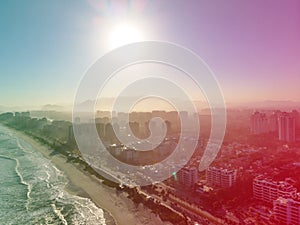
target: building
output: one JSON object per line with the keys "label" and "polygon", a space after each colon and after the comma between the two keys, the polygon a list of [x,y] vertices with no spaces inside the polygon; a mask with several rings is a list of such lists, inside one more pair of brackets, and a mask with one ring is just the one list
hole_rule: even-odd
{"label": "building", "polygon": [[290,142],[294,142],[296,139],[296,120],[294,115],[293,114],[284,112],[278,118],[278,137],[280,141]]}
{"label": "building", "polygon": [[132,131],[132,134],[136,137],[140,138],[141,137],[140,134],[140,124],[137,122],[130,122],[127,124],[126,125],[127,134],[130,134]]}
{"label": "building", "polygon": [[108,151],[117,159],[123,162],[129,163],[132,164],[136,164],[138,161],[140,152],[133,149],[122,144],[113,144],[109,146],[108,147]]}
{"label": "building", "polygon": [[228,188],[232,186],[236,183],[237,171],[235,170],[231,170],[213,167],[209,167],[206,171],[206,178],[209,185],[216,186],[226,188]]}
{"label": "building", "polygon": [[293,114],[295,118],[296,128],[296,142],[298,137],[299,140],[300,134],[300,113],[298,111],[294,110],[293,109],[292,114]]}
{"label": "building", "polygon": [[[190,131],[191,123],[191,121],[189,119],[189,115],[187,111],[181,111],[179,112],[179,116],[180,122],[181,132],[185,132],[185,133]],[[182,125],[184,126],[181,126]]]}
{"label": "building", "polygon": [[30,112],[28,111],[26,112],[15,112],[15,117],[25,117],[29,118],[30,116]]}
{"label": "building", "polygon": [[275,181],[269,178],[260,175],[253,180],[253,197],[258,200],[268,203],[272,204],[274,200],[278,199],[280,197],[288,197],[295,196],[297,192],[297,189],[287,182],[285,181]]}
{"label": "building", "polygon": [[269,131],[268,124],[268,119],[265,113],[256,112],[252,115],[251,116],[250,123],[251,129],[251,133],[255,135],[258,135],[266,133]]}
{"label": "building", "polygon": [[179,183],[186,186],[187,187],[191,187],[198,182],[198,169],[196,167],[192,167],[190,168],[184,167],[178,171],[177,176]]}
{"label": "building", "polygon": [[278,117],[280,113],[280,111],[275,111],[277,112],[274,112],[270,115],[269,120],[269,131],[272,132],[278,132]]}
{"label": "building", "polygon": [[165,111],[156,110],[152,111],[152,118],[157,117],[163,119],[161,120],[166,120],[167,118],[167,112]]}
{"label": "building", "polygon": [[273,202],[273,209],[274,215],[276,220],[281,224],[293,225],[300,224],[300,194],[298,193],[295,197],[291,198],[288,198],[280,197]]}

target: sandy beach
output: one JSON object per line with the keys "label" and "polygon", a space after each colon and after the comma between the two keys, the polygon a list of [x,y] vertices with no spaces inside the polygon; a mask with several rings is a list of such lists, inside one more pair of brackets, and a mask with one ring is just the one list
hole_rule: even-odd
{"label": "sandy beach", "polygon": [[53,164],[59,169],[64,172],[70,181],[70,183],[66,189],[69,193],[89,198],[99,207],[109,212],[117,225],[152,225],[169,224],[171,223],[162,222],[158,216],[151,212],[151,210],[141,205],[135,205],[131,200],[126,197],[126,193],[119,192],[114,189],[107,186],[103,185],[99,179],[89,174],[71,163],[67,162],[67,158],[60,154],[51,154],[52,151],[32,138],[21,132],[12,130],[16,135],[31,145],[36,149],[45,157],[52,161]]}

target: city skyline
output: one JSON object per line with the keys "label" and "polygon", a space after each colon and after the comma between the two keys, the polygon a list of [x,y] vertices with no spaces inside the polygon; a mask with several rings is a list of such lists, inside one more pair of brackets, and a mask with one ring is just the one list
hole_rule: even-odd
{"label": "city skyline", "polygon": [[0,184],[0,224],[79,224],[126,225],[130,224],[149,225],[218,225],[259,224],[263,225],[300,224],[300,12],[300,0],[251,0],[246,1],[234,0],[75,0],[29,1],[12,0],[0,2]]}
{"label": "city skyline", "polygon": [[137,27],[142,34],[138,41],[149,40],[170,41],[189,48],[201,57],[213,71],[222,89],[226,103],[237,103],[269,100],[292,101],[299,101],[298,97],[300,93],[298,85],[300,81],[298,60],[300,57],[299,2],[291,0],[285,3],[278,1],[254,1],[243,3],[236,1],[225,2],[175,1],[91,1],[74,1],[71,6],[66,2],[58,4],[54,2],[41,3],[35,1],[23,2],[5,2],[0,10],[0,26],[3,32],[0,44],[2,50],[0,54],[1,78],[2,82],[0,104],[4,106],[29,106],[51,104],[67,104],[72,103],[79,83],[84,73],[94,61],[112,48],[108,40],[114,28],[123,21],[129,21]]}

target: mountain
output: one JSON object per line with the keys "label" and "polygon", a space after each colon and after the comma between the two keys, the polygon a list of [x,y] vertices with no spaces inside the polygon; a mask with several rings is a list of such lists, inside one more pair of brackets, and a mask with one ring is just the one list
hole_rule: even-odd
{"label": "mountain", "polygon": [[42,106],[41,109],[43,111],[65,111],[66,109],[64,106],[49,104]]}
{"label": "mountain", "polygon": [[266,100],[264,101],[247,102],[243,103],[230,103],[229,102],[228,107],[232,108],[239,107],[246,108],[259,109],[263,109],[268,110],[266,109],[272,110],[279,109],[277,110],[289,111],[295,109],[299,110],[300,108],[300,101],[284,101],[270,100]]}

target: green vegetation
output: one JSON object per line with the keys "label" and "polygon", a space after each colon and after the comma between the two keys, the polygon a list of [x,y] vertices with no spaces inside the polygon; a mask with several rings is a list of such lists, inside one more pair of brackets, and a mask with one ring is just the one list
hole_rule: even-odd
{"label": "green vegetation", "polygon": [[172,211],[159,203],[147,199],[144,194],[138,192],[137,188],[131,188],[124,186],[121,188],[118,183],[109,180],[97,173],[89,164],[82,160],[73,135],[71,122],[63,121],[50,121],[45,118],[31,118],[29,112],[23,112],[21,113],[5,113],[0,115],[0,123],[8,127],[22,132],[44,145],[48,146],[53,152],[50,154],[61,154],[67,157],[67,162],[76,164],[85,171],[94,176],[102,180],[104,185],[115,189],[119,191],[123,191],[127,193],[129,198],[136,204],[143,204],[153,211],[156,214],[160,216],[161,220],[170,222],[174,224],[182,225],[186,224],[185,218]]}

